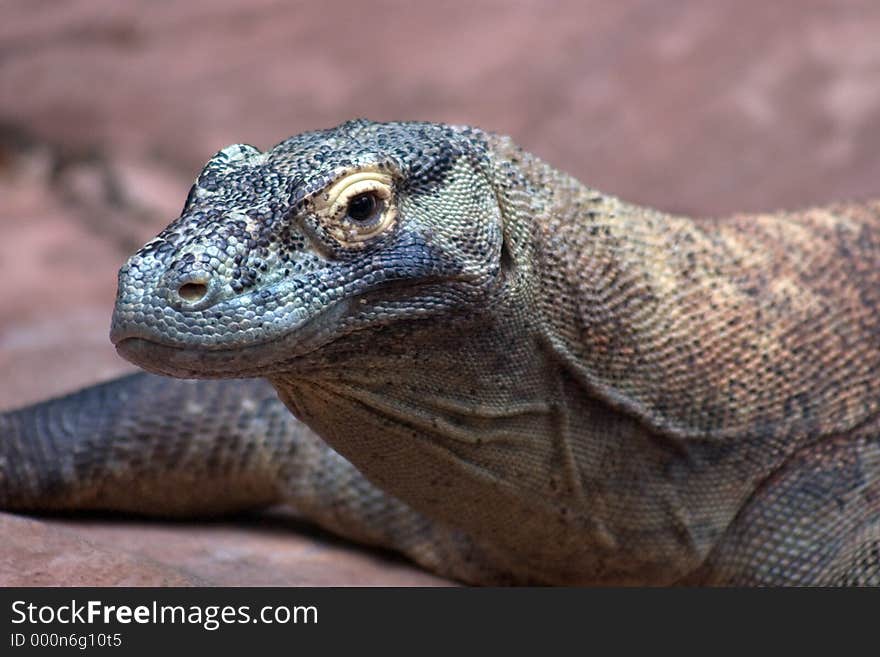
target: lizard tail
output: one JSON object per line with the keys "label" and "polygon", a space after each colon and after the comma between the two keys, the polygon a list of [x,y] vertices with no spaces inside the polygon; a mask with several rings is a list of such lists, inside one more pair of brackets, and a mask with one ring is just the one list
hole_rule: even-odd
{"label": "lizard tail", "polygon": [[[130,511],[154,515],[179,515],[217,512],[268,505],[280,498],[277,473],[272,471],[272,456],[291,448],[292,441],[282,420],[287,414],[271,387],[263,381],[180,381],[139,373],[0,415],[0,509],[48,511],[83,509]],[[273,434],[273,424],[285,428]]]}

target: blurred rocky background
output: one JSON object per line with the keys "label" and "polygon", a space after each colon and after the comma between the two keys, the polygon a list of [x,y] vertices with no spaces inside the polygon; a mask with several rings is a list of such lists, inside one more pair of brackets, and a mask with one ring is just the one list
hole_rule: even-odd
{"label": "blurred rocky background", "polygon": [[[285,2],[276,0],[220,0],[179,3],[151,0],[0,0],[0,409],[27,403],[131,370],[106,340],[117,268],[131,251],[175,217],[200,166],[221,146],[242,141],[265,148],[294,133],[361,116],[377,120],[418,119],[471,124],[513,135],[522,145],[595,187],[664,210],[702,215],[783,208],[880,195],[880,4],[874,0],[582,1]],[[350,547],[306,526],[283,511],[213,522],[169,523],[93,518],[35,519],[0,514],[0,584],[419,584],[442,583],[390,557]]]}

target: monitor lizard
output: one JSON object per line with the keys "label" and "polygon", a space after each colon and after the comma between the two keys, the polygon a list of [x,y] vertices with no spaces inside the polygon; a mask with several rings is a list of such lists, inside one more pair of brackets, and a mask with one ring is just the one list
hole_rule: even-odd
{"label": "monitor lizard", "polygon": [[0,508],[21,510],[110,509],[158,515],[216,513],[286,502],[317,524],[350,539],[399,551],[434,572],[473,584],[752,585],[879,585],[880,570],[880,202],[696,220],[639,207],[585,186],[516,146],[511,139],[466,126],[358,121],[291,137],[267,151],[237,143],[212,157],[191,190],[180,216],[121,267],[111,332],[118,354],[148,371],[0,415]]}

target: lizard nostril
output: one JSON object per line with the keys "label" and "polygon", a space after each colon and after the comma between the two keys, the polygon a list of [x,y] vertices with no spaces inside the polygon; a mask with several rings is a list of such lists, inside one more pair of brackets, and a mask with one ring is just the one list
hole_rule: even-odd
{"label": "lizard nostril", "polygon": [[208,291],[208,287],[206,284],[194,282],[190,282],[184,284],[179,287],[178,292],[179,297],[184,300],[190,302],[196,302],[204,298]]}

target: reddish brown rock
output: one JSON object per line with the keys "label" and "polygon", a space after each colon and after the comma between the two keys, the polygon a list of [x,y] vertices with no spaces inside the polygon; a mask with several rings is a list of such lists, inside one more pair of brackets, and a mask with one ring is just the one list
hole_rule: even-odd
{"label": "reddish brown rock", "polygon": [[0,544],[0,586],[175,586],[198,585],[205,583],[176,568],[163,565],[143,556],[131,554],[113,547],[106,547],[84,538],[80,532],[61,528],[52,524],[0,513],[0,535],[4,536]]}
{"label": "reddish brown rock", "polygon": [[0,586],[311,586],[443,586],[451,583],[419,570],[395,556],[360,548],[332,538],[299,523],[283,509],[257,516],[220,521],[166,522],[109,518],[97,520],[93,518],[36,520],[0,512]]}
{"label": "reddish brown rock", "polygon": [[92,542],[147,561],[159,563],[170,569],[178,569],[194,579],[210,585],[243,586],[427,586],[450,585],[447,581],[419,570],[394,555],[362,548],[327,535],[300,522],[286,509],[278,508],[259,515],[231,519],[168,523],[143,521],[85,520],[56,521],[55,525],[78,530]]}

